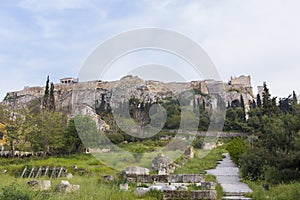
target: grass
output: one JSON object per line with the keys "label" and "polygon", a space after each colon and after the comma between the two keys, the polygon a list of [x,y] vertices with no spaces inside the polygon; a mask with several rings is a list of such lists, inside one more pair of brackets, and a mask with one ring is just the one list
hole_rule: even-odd
{"label": "grass", "polygon": [[7,169],[10,174],[16,176],[20,176],[21,172],[25,166],[32,167],[37,167],[41,166],[45,167],[47,166],[52,167],[56,166],[57,167],[64,167],[68,169],[72,173],[76,173],[76,171],[72,170],[72,166],[76,165],[79,169],[83,169],[93,174],[102,175],[114,174],[116,171],[108,167],[95,158],[91,155],[85,154],[76,155],[59,157],[51,157],[44,159],[35,158],[29,159],[15,159],[17,158],[9,159],[1,158],[0,161],[1,165],[0,170]]}
{"label": "grass", "polygon": [[[105,200],[114,199],[119,200],[125,199],[132,200],[137,198],[134,195],[132,190],[128,191],[123,191],[119,190],[118,185],[105,183],[99,181],[99,177],[93,176],[88,176],[83,178],[79,176],[76,176],[70,180],[69,180],[71,184],[80,184],[80,192],[74,192],[67,194],[63,194],[56,191],[55,190],[56,187],[62,179],[56,179],[51,181],[52,183],[51,189],[48,191],[34,191],[29,187],[28,187],[26,183],[29,179],[16,179],[11,176],[7,175],[1,175],[1,183],[0,187],[2,188],[6,185],[16,184],[19,193],[27,194],[31,199],[46,200],[70,200],[79,199],[86,200],[84,199],[95,200],[103,199]],[[146,199],[157,199],[150,196],[144,198]]]}
{"label": "grass", "polygon": [[[202,150],[196,149],[195,152],[195,157],[192,159],[188,160],[188,161],[185,165],[180,168],[175,170],[176,175],[177,174],[184,174],[182,173],[191,174],[205,174],[205,170],[212,169],[216,167],[217,163],[217,161],[222,160],[223,156],[222,154],[227,152],[224,146],[222,146],[211,150],[211,151]],[[217,184],[216,188],[218,200],[221,200],[223,196],[223,191],[221,185]],[[212,175],[205,175],[205,180],[209,182],[215,182],[217,183],[216,177]]]}
{"label": "grass", "polygon": [[299,199],[300,195],[300,182],[295,182],[286,184],[272,185],[269,186],[269,190],[265,190],[263,187],[264,183],[256,181],[256,182],[251,181],[247,181],[247,183],[253,191],[253,193],[246,196],[252,197],[255,200],[267,200],[265,199],[272,200],[295,200]]}
{"label": "grass", "polygon": [[[131,184],[129,191],[123,191],[119,190],[119,183],[123,180],[117,179],[116,181],[110,182],[101,181],[101,175],[111,175],[118,176],[119,172],[105,165],[91,155],[81,154],[83,155],[78,155],[55,157],[50,157],[46,159],[31,158],[27,159],[0,159],[0,170],[7,169],[9,173],[7,174],[0,174],[0,197],[3,188],[15,184],[17,189],[13,189],[17,193],[28,195],[32,199],[36,199],[41,200],[45,199],[50,200],[87,199],[91,200],[104,199],[137,199],[133,192],[136,186]],[[34,191],[27,186],[27,181],[32,179],[20,179],[19,177],[21,172],[25,166],[34,167],[44,166],[55,167],[65,166],[70,172],[74,174],[73,178],[69,180],[71,184],[76,184],[80,185],[80,192],[75,192],[68,194],[62,194],[54,190],[61,180],[65,180],[66,178],[51,179],[52,186],[50,191]],[[219,147],[209,152],[206,151],[196,150],[196,157],[188,161],[186,165],[176,170],[176,173],[203,173],[204,175],[206,169],[214,168],[217,161],[222,159],[222,153],[227,152],[223,147]],[[147,168],[152,159],[157,155],[157,152],[148,152],[141,158],[140,163],[144,163]],[[150,192],[145,196],[140,198],[149,200],[156,199],[160,199],[163,193],[155,192]],[[107,153],[101,155],[115,163],[119,159],[124,159],[124,156],[120,155],[114,155]],[[71,169],[75,165],[80,169],[83,169],[89,173],[82,175]],[[216,189],[218,194],[218,198],[222,196],[222,188],[218,185]],[[212,181],[216,182],[215,177],[209,175],[205,177],[207,181]],[[129,161],[133,165],[138,165],[130,153],[131,157]],[[171,151],[166,153],[177,155],[178,152]],[[129,146],[126,148],[133,148]]]}
{"label": "grass", "polygon": [[[188,160],[188,162],[182,167],[178,169],[176,169],[175,173],[177,174],[181,174],[185,173],[190,174],[205,174],[205,170],[215,168],[217,164],[217,161],[222,160],[223,156],[222,154],[227,152],[223,146],[216,148],[208,152],[208,150],[195,150],[195,157],[192,159]],[[205,156],[203,158],[203,155],[207,155]]]}

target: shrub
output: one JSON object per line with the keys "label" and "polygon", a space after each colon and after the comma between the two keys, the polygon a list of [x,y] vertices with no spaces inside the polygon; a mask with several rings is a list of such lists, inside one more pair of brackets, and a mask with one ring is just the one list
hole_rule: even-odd
{"label": "shrub", "polygon": [[240,157],[239,163],[243,178],[246,178],[252,180],[256,180],[262,178],[266,163],[264,152],[262,149],[258,148],[254,148],[252,149],[248,149],[248,151]]}
{"label": "shrub", "polygon": [[5,186],[2,188],[2,195],[0,197],[1,200],[3,199],[4,200],[30,200],[30,197],[26,194],[22,192],[21,191],[16,189],[17,185],[16,183],[12,183],[11,185]]}
{"label": "shrub", "polygon": [[227,144],[226,149],[229,152],[232,159],[235,163],[239,165],[239,160],[241,157],[246,151],[246,145],[245,141],[241,138],[240,137],[238,138],[234,138],[231,142]]}

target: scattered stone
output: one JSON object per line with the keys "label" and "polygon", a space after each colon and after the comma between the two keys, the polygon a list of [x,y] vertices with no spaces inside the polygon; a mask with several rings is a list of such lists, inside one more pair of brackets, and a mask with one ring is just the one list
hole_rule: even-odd
{"label": "scattered stone", "polygon": [[201,147],[205,150],[211,150],[217,147],[218,146],[214,143],[204,143],[203,147]]}
{"label": "scattered stone", "polygon": [[66,176],[67,179],[72,179],[73,177],[72,173],[68,173]]}
{"label": "scattered stone", "polygon": [[202,182],[201,185],[202,189],[209,190],[215,190],[217,184],[214,182]]}
{"label": "scattered stone", "polygon": [[77,165],[73,165],[72,168],[74,169],[78,169]]}
{"label": "scattered stone", "polygon": [[28,181],[27,184],[35,190],[39,190],[43,191],[44,190],[49,190],[51,186],[51,181],[49,180],[30,180],[32,181]]}
{"label": "scattered stone", "polygon": [[161,191],[172,191],[177,190],[177,187],[173,185],[166,185],[164,186],[163,186]]}
{"label": "scattered stone", "polygon": [[173,173],[178,165],[174,163],[166,156],[160,153],[160,154],[156,155],[158,156],[154,158],[151,164],[151,168],[155,170],[158,170],[158,174],[161,175],[165,175]]}
{"label": "scattered stone", "polygon": [[164,191],[163,194],[163,199],[166,200],[192,199],[198,200],[199,199],[216,200],[217,198],[217,194],[215,190],[205,190],[187,191],[172,191],[168,190],[170,191]]}
{"label": "scattered stone", "polygon": [[224,200],[252,200],[252,198],[250,198],[242,196],[228,196],[221,198]]}
{"label": "scattered stone", "polygon": [[163,185],[153,185],[148,188],[151,190],[153,190],[162,191]]}
{"label": "scattered stone", "polygon": [[189,158],[194,158],[194,150],[193,146],[191,146],[185,151],[185,155]]}
{"label": "scattered stone", "polygon": [[126,190],[126,192],[129,188],[128,184],[126,182],[125,184],[120,184],[119,186],[121,191],[122,190]]}
{"label": "scattered stone", "polygon": [[146,168],[137,166],[130,166],[128,167],[122,172],[126,175],[149,175],[150,170]]}
{"label": "scattered stone", "polygon": [[144,196],[145,194],[149,192],[150,189],[149,188],[140,187],[136,188],[136,190],[134,191],[134,195],[138,197]]}
{"label": "scattered stone", "polygon": [[177,190],[181,190],[186,191],[188,190],[188,187],[186,186],[179,186],[178,185]]}
{"label": "scattered stone", "polygon": [[151,168],[153,168],[155,170],[159,170],[164,167],[166,167],[172,163],[172,161],[166,156],[160,153],[161,154],[156,155],[158,156],[154,158],[151,164]]}
{"label": "scattered stone", "polygon": [[80,185],[73,185],[69,183],[69,181],[62,180],[60,184],[57,187],[57,191],[64,193],[71,193],[69,192],[79,191],[80,189]]}
{"label": "scattered stone", "polygon": [[3,170],[2,171],[1,169],[0,174],[4,174],[8,172],[7,171],[6,169]]}
{"label": "scattered stone", "polygon": [[108,181],[114,181],[115,179],[115,177],[111,175],[106,175],[102,177],[103,180]]}

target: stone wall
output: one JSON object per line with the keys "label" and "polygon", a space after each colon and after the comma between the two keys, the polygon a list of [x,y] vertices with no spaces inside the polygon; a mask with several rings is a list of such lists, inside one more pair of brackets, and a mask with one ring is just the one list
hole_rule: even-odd
{"label": "stone wall", "polygon": [[215,200],[217,199],[217,195],[216,190],[206,190],[188,191],[181,191],[175,190],[173,191],[164,191],[163,194],[163,198],[164,200],[189,199],[193,199],[197,200],[204,199],[211,200]]}
{"label": "stone wall", "polygon": [[251,80],[250,76],[246,76],[242,75],[242,76],[231,78],[230,82],[232,86],[233,85],[241,85],[245,87],[251,87]]}
{"label": "stone wall", "polygon": [[203,175],[199,174],[171,174],[169,175],[128,175],[125,177],[128,182],[145,183],[154,183],[152,182],[161,183],[200,183],[205,181],[205,179]]}

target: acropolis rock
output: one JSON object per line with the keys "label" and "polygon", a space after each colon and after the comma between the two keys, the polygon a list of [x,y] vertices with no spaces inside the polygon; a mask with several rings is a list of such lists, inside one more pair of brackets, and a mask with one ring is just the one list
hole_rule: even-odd
{"label": "acropolis rock", "polygon": [[[159,81],[143,80],[136,76],[128,75],[117,81],[104,81],[98,80],[86,82],[82,82],[75,78],[64,78],[60,79],[60,83],[54,84],[54,91],[56,106],[56,108],[70,116],[74,115],[74,110],[76,110],[76,106],[87,106],[94,108],[96,104],[100,105],[103,101],[108,102],[112,107],[117,102],[123,102],[127,101],[131,98],[139,99],[142,102],[154,103],[161,99],[173,98],[177,99],[179,95],[187,91],[196,91],[193,95],[197,103],[205,101],[209,108],[213,108],[217,106],[217,100],[211,94],[217,93],[221,91],[220,95],[223,99],[226,105],[235,100],[239,100],[242,94],[245,103],[246,111],[249,110],[250,104],[249,102],[254,99],[250,76],[242,76],[231,78],[229,82],[226,83],[212,80],[206,80],[178,83],[180,82],[164,83]],[[21,91],[8,92],[1,104],[13,107],[16,109],[29,106],[34,102],[37,104],[41,103],[44,95],[45,86],[29,87],[27,86]],[[76,105],[76,102],[80,102],[80,105]],[[194,102],[191,100],[190,105]]]}

